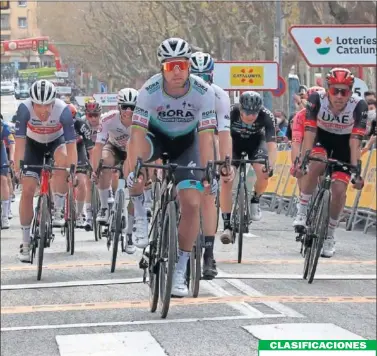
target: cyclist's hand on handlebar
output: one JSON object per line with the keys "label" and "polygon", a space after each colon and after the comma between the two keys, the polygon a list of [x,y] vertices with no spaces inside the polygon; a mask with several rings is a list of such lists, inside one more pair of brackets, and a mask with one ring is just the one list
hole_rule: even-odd
{"label": "cyclist's hand on handlebar", "polygon": [[230,168],[225,167],[221,167],[220,171],[220,175],[221,179],[224,183],[233,182],[235,175],[235,171],[233,166],[228,167]]}
{"label": "cyclist's hand on handlebar", "polygon": [[127,187],[130,189],[134,187],[136,187],[134,186],[143,182],[143,176],[141,175],[137,178],[135,178],[134,172],[130,172],[127,178]]}
{"label": "cyclist's hand on handlebar", "polygon": [[96,172],[93,171],[91,175],[91,180],[95,183],[97,184],[98,182],[98,177],[96,173]]}
{"label": "cyclist's hand on handlebar", "polygon": [[211,185],[207,180],[203,181],[204,191],[206,195],[216,195],[218,190],[218,183],[216,179],[213,179]]}
{"label": "cyclist's hand on handlebar", "polygon": [[351,178],[351,183],[353,184],[353,188],[359,190],[363,189],[364,185],[364,180],[361,176],[357,177],[355,176],[357,175],[353,175]]}

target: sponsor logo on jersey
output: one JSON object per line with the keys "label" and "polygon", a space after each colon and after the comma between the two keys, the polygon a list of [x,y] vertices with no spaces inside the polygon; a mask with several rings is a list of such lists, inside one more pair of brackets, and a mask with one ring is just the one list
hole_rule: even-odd
{"label": "sponsor logo on jersey", "polygon": [[157,80],[157,82],[155,82],[151,84],[145,88],[148,93],[151,94],[156,91],[160,89],[160,84]]}
{"label": "sponsor logo on jersey", "polygon": [[326,122],[334,122],[342,124],[347,125],[351,124],[350,119],[351,119],[349,115],[343,115],[339,116],[333,115],[329,112],[325,112],[325,110],[322,115],[321,120],[325,121]]}
{"label": "sponsor logo on jersey", "polygon": [[135,115],[135,113],[132,117],[132,124],[141,125],[139,126],[147,127],[148,125],[148,119],[145,118],[138,115]]}
{"label": "sponsor logo on jersey", "polygon": [[134,114],[137,114],[144,117],[148,117],[149,113],[148,115],[148,111],[137,106],[136,106],[134,110]]}
{"label": "sponsor logo on jersey", "polygon": [[196,80],[195,79],[193,85],[193,89],[194,89],[199,92],[199,93],[204,94],[208,91],[208,87],[207,87],[204,85],[200,83]]}
{"label": "sponsor logo on jersey", "polygon": [[210,111],[203,112],[202,114],[202,118],[204,119],[209,118],[216,117],[215,111],[214,110],[210,110]]}
{"label": "sponsor logo on jersey", "polygon": [[114,112],[110,114],[105,116],[102,118],[102,122],[104,123],[114,118],[115,118],[116,114],[116,112]]}
{"label": "sponsor logo on jersey", "polygon": [[187,110],[176,110],[170,109],[172,110],[165,110],[158,113],[158,118],[160,121],[167,122],[189,122],[193,120],[195,116],[194,115],[191,111]]}

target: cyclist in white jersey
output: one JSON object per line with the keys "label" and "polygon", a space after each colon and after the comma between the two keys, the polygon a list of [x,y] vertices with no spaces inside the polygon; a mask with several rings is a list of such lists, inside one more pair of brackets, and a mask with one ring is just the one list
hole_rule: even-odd
{"label": "cyclist in white jersey", "polygon": [[[16,114],[16,136],[15,171],[18,176],[20,169],[20,160],[24,160],[25,165],[42,165],[44,154],[48,152],[53,156],[56,166],[68,168],[72,164],[77,164],[77,154],[74,124],[71,112],[67,105],[59,99],[55,99],[56,93],[54,85],[46,80],[39,80],[30,87],[30,98],[20,104]],[[41,169],[28,169],[23,177],[22,182],[23,187],[20,204],[20,220],[23,238],[20,248],[19,259],[23,262],[30,262],[30,228],[33,216],[33,200]],[[56,190],[54,195],[55,215],[55,221],[64,221],[63,214],[64,203],[67,190],[67,173],[63,171],[53,171]]]}
{"label": "cyclist in white jersey", "polygon": [[[94,172],[96,171],[101,155],[105,165],[111,166],[119,164],[119,162],[124,161],[124,170],[127,177],[128,171],[128,165],[126,165],[127,154],[126,149],[127,143],[129,139],[132,120],[132,113],[135,107],[138,94],[138,90],[131,88],[125,88],[119,91],[117,99],[119,110],[114,110],[107,113],[101,118],[100,126],[97,133],[96,144],[94,151]],[[111,182],[111,171],[103,170],[99,178],[99,192],[101,203],[101,208],[100,213],[97,218],[97,223],[106,224],[109,217],[108,192]],[[134,253],[136,249],[132,242],[132,229],[133,217],[128,216],[126,252],[130,254]]]}
{"label": "cyclist in white jersey", "polygon": [[[230,99],[227,93],[220,87],[212,83],[213,79],[214,61],[208,53],[197,52],[192,54],[190,61],[191,65],[191,73],[201,77],[215,92],[215,109],[217,121],[217,126],[215,138],[217,158],[224,160],[227,155],[232,159],[232,138],[230,134]],[[217,211],[213,197],[209,195],[204,195],[202,203],[203,207],[201,211],[203,218],[203,230],[205,237],[205,250],[203,256],[203,279],[213,279],[217,274],[216,264],[213,253],[216,230],[217,218]],[[232,167],[231,175],[224,180],[222,176],[222,184],[233,184],[229,181],[234,176]],[[229,212],[231,207],[230,205]]]}
{"label": "cyclist in white jersey", "polygon": [[[88,123],[91,131],[91,138],[92,142],[96,142],[97,133],[100,123],[100,119],[102,108],[100,104],[94,98],[85,103],[85,107],[84,116],[81,118]],[[90,179],[86,179],[86,188],[85,211],[85,222],[83,227],[87,230],[92,230],[93,226],[93,221],[91,201],[91,183]]]}
{"label": "cyclist in white jersey", "polygon": [[[138,156],[151,161],[161,158],[161,153],[168,153],[170,161],[185,166],[205,166],[209,160],[214,160],[213,139],[213,132],[216,127],[215,104],[215,95],[213,89],[200,78],[189,73],[190,66],[191,48],[187,42],[179,38],[171,38],[162,42],[159,47],[157,53],[161,68],[161,73],[154,76],[147,81],[140,90],[135,110],[133,115],[131,136],[128,149],[130,169],[134,169]],[[197,171],[188,171],[177,171],[176,177],[181,216],[178,229],[179,239],[178,259],[173,278],[172,294],[181,297],[189,295],[185,278],[187,262],[195,240],[198,236],[200,223],[199,216],[200,205],[203,188],[201,181],[202,175]],[[134,178],[132,171],[128,177],[127,182],[135,209],[134,238],[134,244],[140,248],[146,247],[148,243],[147,223],[146,212],[143,203],[143,177]],[[206,185],[206,193],[210,192],[210,187]]]}
{"label": "cyclist in white jersey", "polygon": [[[340,68],[333,68],[326,77],[327,85],[326,91],[312,93],[308,99],[304,138],[301,153],[302,157],[307,150],[312,149],[312,153],[323,158],[327,156],[350,164],[355,165],[360,157],[360,145],[366,129],[368,107],[365,101],[357,95],[351,93],[354,82],[354,76],[348,69]],[[351,175],[347,167],[335,168],[332,177],[332,183],[331,187],[332,195],[330,209],[330,216],[328,229],[322,252],[323,257],[332,257],[335,252],[335,246],[334,231],[337,226],[346,198],[346,191]],[[317,184],[318,178],[323,172],[324,164],[317,162],[311,162],[308,174],[302,177],[300,200],[298,207],[298,213],[293,223],[295,227],[305,226],[308,204]],[[364,184],[362,179],[355,182],[354,187],[360,190]],[[298,172],[300,177],[303,172]]]}

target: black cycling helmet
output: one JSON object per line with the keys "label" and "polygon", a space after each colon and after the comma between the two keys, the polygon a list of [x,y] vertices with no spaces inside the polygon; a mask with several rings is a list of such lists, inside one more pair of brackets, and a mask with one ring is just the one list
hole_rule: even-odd
{"label": "black cycling helmet", "polygon": [[243,93],[242,93],[239,100],[240,105],[240,109],[246,113],[247,115],[254,114],[258,114],[260,111],[263,105],[263,101],[261,96],[259,93],[252,91],[247,91]]}

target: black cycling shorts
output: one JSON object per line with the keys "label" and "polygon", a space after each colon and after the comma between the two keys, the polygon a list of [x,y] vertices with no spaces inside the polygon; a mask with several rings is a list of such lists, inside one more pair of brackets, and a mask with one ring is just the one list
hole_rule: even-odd
{"label": "black cycling shorts", "polygon": [[127,158],[127,152],[121,150],[109,142],[108,142],[104,145],[103,150],[111,152],[111,153],[114,157],[115,162],[114,165],[118,165],[121,161],[125,161]]}
{"label": "black cycling shorts", "polygon": [[[238,160],[236,159],[241,159],[241,153],[246,152],[249,160],[255,160],[264,159],[268,158],[268,152],[264,135],[253,135],[246,139],[237,138],[237,140],[233,139],[233,159]],[[239,167],[239,163],[235,163],[234,165],[237,169]]]}
{"label": "black cycling shorts", "polygon": [[[43,165],[43,161],[45,153],[50,153],[51,157],[53,157],[56,149],[65,144],[65,140],[63,135],[51,142],[46,144],[35,141],[28,137],[26,138],[24,160],[24,165]],[[25,176],[33,177],[34,178],[39,179],[40,173],[43,168],[28,168],[24,173]]]}

